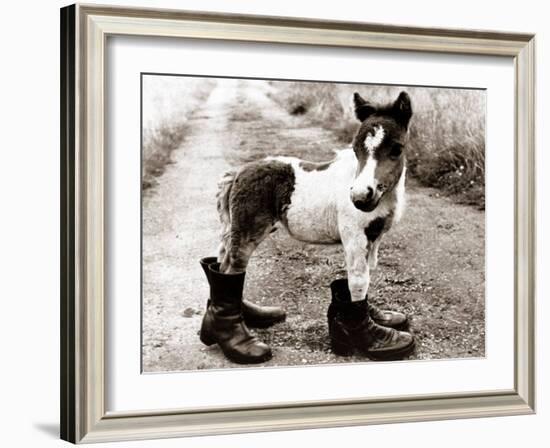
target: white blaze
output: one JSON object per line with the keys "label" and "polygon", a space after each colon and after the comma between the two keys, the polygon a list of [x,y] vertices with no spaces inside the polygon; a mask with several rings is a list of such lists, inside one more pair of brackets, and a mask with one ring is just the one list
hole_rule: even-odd
{"label": "white blaze", "polygon": [[369,153],[366,164],[360,174],[355,181],[355,185],[357,185],[353,188],[359,191],[365,191],[369,186],[374,189],[375,179],[375,172],[377,164],[377,160]]}
{"label": "white blaze", "polygon": [[365,140],[365,146],[368,152],[372,154],[377,147],[382,143],[385,133],[383,126],[377,126],[374,128],[375,132],[373,136],[370,132],[367,136]]}
{"label": "white blaze", "polygon": [[377,161],[374,157],[375,150],[379,147],[383,140],[385,132],[382,126],[378,126],[374,128],[374,135],[370,133],[367,136],[365,140],[365,146],[367,153],[367,159],[366,163],[358,177],[355,179],[353,187],[354,192],[358,194],[365,193],[369,187],[376,191],[377,183],[375,177],[375,172],[377,164]]}

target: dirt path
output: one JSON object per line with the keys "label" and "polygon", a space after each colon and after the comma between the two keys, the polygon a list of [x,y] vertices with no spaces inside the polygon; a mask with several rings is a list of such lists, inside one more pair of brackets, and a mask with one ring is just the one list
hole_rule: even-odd
{"label": "dirt path", "polygon": [[[174,162],[159,179],[159,185],[148,192],[143,202],[143,367],[145,372],[214,368],[234,366],[225,359],[217,346],[206,348],[199,341],[197,335],[208,294],[207,283],[198,262],[201,257],[216,254],[219,228],[215,205],[216,184],[222,173],[233,166],[268,155],[279,154],[295,155],[313,160],[326,160],[338,145],[333,134],[302,117],[291,117],[269,97],[275,94],[268,83],[221,80],[206,102],[189,121],[189,132],[183,144],[173,155]],[[484,214],[470,207],[458,205],[438,195],[437,191],[414,186],[408,182],[408,207],[402,222],[387,235],[381,247],[379,271],[374,273],[371,285],[371,299],[388,307],[406,311],[413,317],[411,330],[417,335],[418,347],[414,359],[484,356]],[[336,357],[330,352],[325,314],[330,299],[328,285],[332,279],[346,274],[341,247],[308,245],[293,240],[282,232],[277,232],[262,244],[253,257],[248,270],[245,294],[258,303],[280,303],[288,310],[288,321],[270,329],[258,331],[259,336],[273,347],[274,357],[266,366],[346,362],[351,359]],[[353,361],[366,361],[363,357]]]}

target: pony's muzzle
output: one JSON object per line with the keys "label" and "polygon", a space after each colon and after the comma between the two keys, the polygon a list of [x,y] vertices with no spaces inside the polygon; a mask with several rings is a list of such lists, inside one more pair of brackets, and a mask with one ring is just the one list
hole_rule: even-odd
{"label": "pony's muzzle", "polygon": [[362,211],[369,212],[374,210],[378,204],[379,198],[375,191],[372,187],[368,187],[360,193],[355,192],[352,188],[351,193],[351,200],[356,208]]}

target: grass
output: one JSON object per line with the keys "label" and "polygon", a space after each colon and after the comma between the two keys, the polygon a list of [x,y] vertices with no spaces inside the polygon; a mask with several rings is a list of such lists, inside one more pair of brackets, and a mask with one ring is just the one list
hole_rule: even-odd
{"label": "grass", "polygon": [[193,113],[207,98],[214,85],[214,81],[196,78],[153,75],[148,75],[143,77],[143,124],[142,185],[143,191],[157,184],[156,178],[164,172],[166,165],[170,163],[172,152],[179,147],[185,138],[188,119]]}
{"label": "grass", "polygon": [[292,115],[303,115],[335,133],[343,143],[351,143],[358,124],[352,109],[352,94],[356,91],[373,103],[386,103],[394,100],[402,89],[410,94],[414,113],[410,126],[410,137],[407,152],[408,172],[426,186],[435,187],[456,198],[459,202],[471,204],[483,209],[485,205],[484,191],[485,183],[485,91],[475,90],[415,87],[358,85],[303,82],[294,83],[271,82],[276,91],[271,96]]}

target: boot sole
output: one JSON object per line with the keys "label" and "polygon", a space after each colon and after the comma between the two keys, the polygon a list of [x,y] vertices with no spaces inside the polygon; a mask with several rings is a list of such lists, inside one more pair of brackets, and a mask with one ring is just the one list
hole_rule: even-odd
{"label": "boot sole", "polygon": [[[227,359],[235,363],[240,364],[257,364],[265,362],[272,358],[272,352],[270,351],[263,355],[258,357],[248,357],[240,355],[237,353],[228,352],[224,351],[222,347],[218,344],[222,352]],[[207,346],[211,346],[218,343],[215,338],[201,332],[199,337],[202,343]]]}
{"label": "boot sole", "polygon": [[340,343],[332,344],[331,348],[333,353],[339,356],[349,357],[355,354],[361,354],[366,356],[370,359],[376,361],[384,361],[399,360],[411,354],[415,348],[415,341],[413,340],[411,344],[394,350],[382,352],[371,352]]}
{"label": "boot sole", "polygon": [[240,355],[225,353],[222,348],[222,351],[226,357],[226,358],[235,363],[240,364],[258,364],[266,362],[272,358],[272,354],[273,353],[269,352],[264,355],[260,357],[255,358],[241,357]]}
{"label": "boot sole", "polygon": [[414,341],[409,345],[393,351],[384,353],[380,353],[364,352],[370,359],[377,361],[384,361],[399,360],[411,354],[415,349],[416,345]]}

